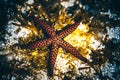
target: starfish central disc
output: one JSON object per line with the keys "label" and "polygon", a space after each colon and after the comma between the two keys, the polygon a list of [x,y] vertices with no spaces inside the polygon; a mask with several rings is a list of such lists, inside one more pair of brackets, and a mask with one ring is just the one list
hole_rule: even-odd
{"label": "starfish central disc", "polygon": [[52,42],[55,43],[59,43],[60,39],[58,36],[56,36],[52,38]]}

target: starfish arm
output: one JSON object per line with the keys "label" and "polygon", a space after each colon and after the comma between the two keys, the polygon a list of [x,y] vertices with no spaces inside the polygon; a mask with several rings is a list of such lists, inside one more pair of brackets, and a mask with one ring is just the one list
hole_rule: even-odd
{"label": "starfish arm", "polygon": [[75,48],[76,47],[74,47],[68,43],[64,41],[61,41],[59,45],[63,48],[69,52],[74,56],[83,61],[87,63],[88,62],[90,62],[80,54]]}
{"label": "starfish arm", "polygon": [[52,46],[51,51],[49,55],[48,66],[48,75],[51,76],[53,75],[53,71],[56,59],[57,55],[57,53],[58,45],[56,44],[52,44]]}
{"label": "starfish arm", "polygon": [[49,39],[45,39],[37,41],[27,44],[27,46],[26,47],[30,49],[32,49],[42,47],[47,46],[51,44],[52,40],[50,37]]}
{"label": "starfish arm", "polygon": [[48,34],[52,37],[56,35],[55,31],[48,25],[45,21],[41,20],[38,18],[32,15],[30,17],[32,18],[34,22],[42,26],[43,28],[44,29],[45,29]]}
{"label": "starfish arm", "polygon": [[77,21],[79,22],[75,23],[68,28],[64,30],[58,34],[56,35],[60,37],[58,38],[62,38],[65,37],[71,33],[77,28],[80,23],[80,21]]}

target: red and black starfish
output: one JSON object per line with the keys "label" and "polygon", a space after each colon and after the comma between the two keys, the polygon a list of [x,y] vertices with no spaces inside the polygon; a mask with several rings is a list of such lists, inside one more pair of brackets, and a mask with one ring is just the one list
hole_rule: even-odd
{"label": "red and black starfish", "polygon": [[49,54],[48,67],[48,75],[51,76],[53,75],[53,71],[55,62],[56,61],[58,46],[59,46],[71,53],[72,55],[83,61],[87,63],[88,62],[90,62],[80,54],[76,49],[76,48],[71,45],[62,39],[74,31],[78,26],[80,22],[80,21],[77,22],[69,27],[69,28],[62,31],[58,33],[55,32],[54,29],[51,28],[47,23],[42,20],[41,20],[36,17],[32,15],[30,16],[33,21],[37,24],[39,24],[45,31],[46,29],[46,31],[50,37],[48,38],[37,41],[30,43],[27,45],[26,46],[27,48],[32,49],[42,47],[51,45],[51,50]]}

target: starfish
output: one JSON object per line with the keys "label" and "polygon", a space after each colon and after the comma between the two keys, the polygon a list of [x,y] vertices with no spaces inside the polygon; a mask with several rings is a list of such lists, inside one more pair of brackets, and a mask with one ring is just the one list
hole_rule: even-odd
{"label": "starfish", "polygon": [[49,36],[51,37],[47,38],[41,40],[35,41],[26,45],[27,48],[32,49],[42,47],[51,45],[51,50],[49,54],[48,65],[48,75],[51,76],[53,75],[53,71],[57,55],[57,51],[59,46],[61,47],[72,54],[72,55],[81,60],[85,62],[86,63],[90,62],[85,58],[77,51],[75,47],[74,47],[70,44],[63,40],[63,38],[70,34],[71,33],[77,28],[80,23],[80,21],[77,22],[72,25],[68,28],[64,30],[60,31],[62,32],[57,33],[53,30],[55,29],[52,29],[52,27],[48,25],[45,21],[41,20],[36,17],[32,15],[30,15],[31,18],[34,22],[35,23],[39,25],[46,31],[48,35],[51,35]]}

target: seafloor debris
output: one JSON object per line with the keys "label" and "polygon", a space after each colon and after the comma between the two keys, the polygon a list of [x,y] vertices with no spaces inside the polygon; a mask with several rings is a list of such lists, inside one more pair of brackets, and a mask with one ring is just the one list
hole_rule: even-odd
{"label": "seafloor debris", "polygon": [[[53,0],[55,1],[49,0],[29,0],[27,1],[23,0],[19,1],[15,0],[3,0],[1,1],[0,2],[0,15],[1,13],[0,20],[0,56],[0,79],[3,80],[16,80],[20,79],[25,80],[61,80],[102,80],[100,79],[107,80],[119,80],[120,78],[120,73],[119,75],[120,67],[120,58],[119,60],[120,54],[120,17],[118,14],[118,8],[114,5],[115,3],[113,0],[106,2],[106,0],[99,1],[93,0]],[[40,39],[45,38],[48,36],[41,27],[33,22],[29,17],[29,16],[32,12],[34,15],[40,19],[45,20],[56,32],[61,30],[68,25],[70,25],[77,21],[81,20],[81,22],[77,29],[72,33],[63,39],[66,41],[76,48],[80,53],[81,54],[92,62],[91,66],[87,64],[82,62],[60,47],[59,46],[56,62],[54,68],[54,73],[53,77],[51,77],[47,76],[47,62],[49,51],[50,53],[49,47],[46,46],[41,48],[37,48],[33,50],[26,49],[22,49],[18,46]],[[113,2],[113,7],[110,7],[112,3]],[[1,16],[5,16],[6,17],[1,17]],[[4,23],[2,22],[5,21]]]}

